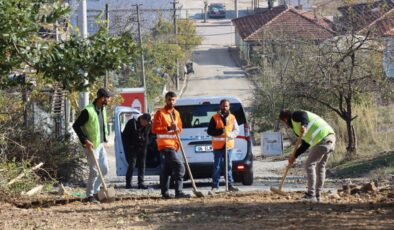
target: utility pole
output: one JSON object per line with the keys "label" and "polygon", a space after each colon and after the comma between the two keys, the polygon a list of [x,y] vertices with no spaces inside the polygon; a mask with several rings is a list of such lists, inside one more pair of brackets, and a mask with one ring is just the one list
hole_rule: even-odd
{"label": "utility pole", "polygon": [[[107,4],[105,4],[105,18],[108,32],[109,34],[109,5]],[[108,86],[108,71],[106,71],[104,81],[104,88],[106,88],[107,90]]]}
{"label": "utility pole", "polygon": [[273,0],[268,0],[268,9],[272,9],[273,7]]}
{"label": "utility pole", "polygon": [[203,17],[204,21],[202,22],[206,23],[207,17],[208,4],[207,0],[205,0],[204,3],[204,8]]}
{"label": "utility pole", "polygon": [[[62,91],[63,97],[64,115],[64,136],[67,138],[69,134],[69,125],[71,109],[70,106],[69,94],[67,90],[66,92],[63,84]],[[61,35],[59,31],[59,22],[57,21],[56,20],[55,25],[56,43],[59,43],[61,39],[60,40]],[[34,114],[34,103],[33,105],[33,116]],[[34,117],[33,119],[33,130],[34,128]]]}
{"label": "utility pole", "polygon": [[235,18],[238,18],[238,0],[234,0],[234,6],[235,14]]}
{"label": "utility pole", "polygon": [[[177,26],[176,9],[176,5],[179,3],[175,1],[171,3],[173,3],[173,20],[174,28],[175,40],[176,38],[177,30]],[[179,90],[179,71],[178,64],[179,66],[178,59],[176,59],[176,74],[175,78],[176,82],[175,81],[176,86],[176,90]]]}
{"label": "utility pole", "polygon": [[142,39],[140,17],[139,6],[142,4],[137,4],[133,6],[136,6],[137,16],[138,30],[138,34],[140,49],[141,75],[141,79],[140,79],[145,92],[144,101],[144,112],[148,112],[147,109],[148,108],[147,103],[147,91],[145,77],[144,57],[143,50]]}
{"label": "utility pole", "polygon": [[[81,0],[80,5],[80,9],[81,23],[80,28],[81,26],[81,33],[82,39],[86,39],[88,37],[87,26],[87,5],[86,0]],[[87,89],[85,89],[85,91],[80,93],[80,108],[81,110],[86,107],[89,103],[89,93]],[[88,85],[89,84],[88,80],[84,80],[84,85]],[[88,73],[84,73],[84,77],[86,77]]]}

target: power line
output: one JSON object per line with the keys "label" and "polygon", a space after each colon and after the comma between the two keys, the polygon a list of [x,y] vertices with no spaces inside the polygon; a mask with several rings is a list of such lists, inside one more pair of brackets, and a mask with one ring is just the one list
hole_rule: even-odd
{"label": "power line", "polygon": [[[173,6],[173,16],[174,30],[174,34],[177,35],[177,17],[176,13],[177,9],[176,7],[178,3],[177,1],[174,1],[172,2]],[[176,89],[179,90],[179,66],[178,59],[176,59]]]}

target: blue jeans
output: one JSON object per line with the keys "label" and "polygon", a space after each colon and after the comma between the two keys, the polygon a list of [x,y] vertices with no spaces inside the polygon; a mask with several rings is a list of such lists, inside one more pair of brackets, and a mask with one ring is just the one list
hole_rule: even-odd
{"label": "blue jeans", "polygon": [[[86,191],[86,195],[87,197],[91,196],[99,191],[101,183],[100,179],[98,177],[98,173],[95,162],[94,163],[93,155],[86,149],[85,148],[85,152],[87,155],[89,167],[89,174]],[[103,175],[103,178],[108,172],[108,163],[107,154],[104,147],[103,143],[102,143],[95,149],[94,150],[94,155],[97,160],[100,167],[100,169]]]}
{"label": "blue jeans", "polygon": [[[212,188],[219,188],[219,182],[221,174],[221,172],[225,170],[225,151],[224,149],[222,150],[215,150],[213,151],[214,157],[214,166],[212,178],[213,184],[212,183]],[[228,159],[228,183],[229,187],[231,187],[233,182],[232,173],[232,155],[233,149],[229,149],[228,151],[227,149]]]}

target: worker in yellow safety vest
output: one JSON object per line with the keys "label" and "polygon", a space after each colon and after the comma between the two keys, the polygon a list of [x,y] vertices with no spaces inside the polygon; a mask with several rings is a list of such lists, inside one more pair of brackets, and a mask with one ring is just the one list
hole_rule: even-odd
{"label": "worker in yellow safety vest", "polygon": [[325,166],[330,155],[335,149],[335,145],[336,139],[334,130],[327,122],[317,115],[311,112],[302,110],[293,112],[287,109],[285,109],[280,112],[279,119],[292,129],[297,136],[302,136],[302,143],[297,149],[294,155],[290,156],[289,160],[289,164],[293,164],[297,157],[309,149],[309,154],[305,166],[308,182],[308,189],[303,198],[303,201],[318,202],[322,199],[320,195],[324,184],[326,173]]}
{"label": "worker in yellow safety vest", "polygon": [[97,92],[97,96],[93,103],[86,106],[81,112],[79,116],[73,125],[74,130],[85,148],[89,165],[89,174],[86,191],[87,201],[96,203],[99,201],[95,198],[102,182],[98,178],[98,173],[93,156],[97,159],[103,176],[107,175],[108,169],[108,164],[107,155],[103,143],[108,141],[107,118],[105,106],[108,104],[112,95],[106,88],[100,88]]}

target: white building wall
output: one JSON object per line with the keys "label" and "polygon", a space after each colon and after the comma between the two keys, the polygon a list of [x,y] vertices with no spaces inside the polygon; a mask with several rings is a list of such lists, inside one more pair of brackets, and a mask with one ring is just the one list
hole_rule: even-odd
{"label": "white building wall", "polygon": [[249,48],[248,43],[244,42],[237,31],[235,33],[235,42],[236,46],[239,50],[240,59],[249,61]]}

